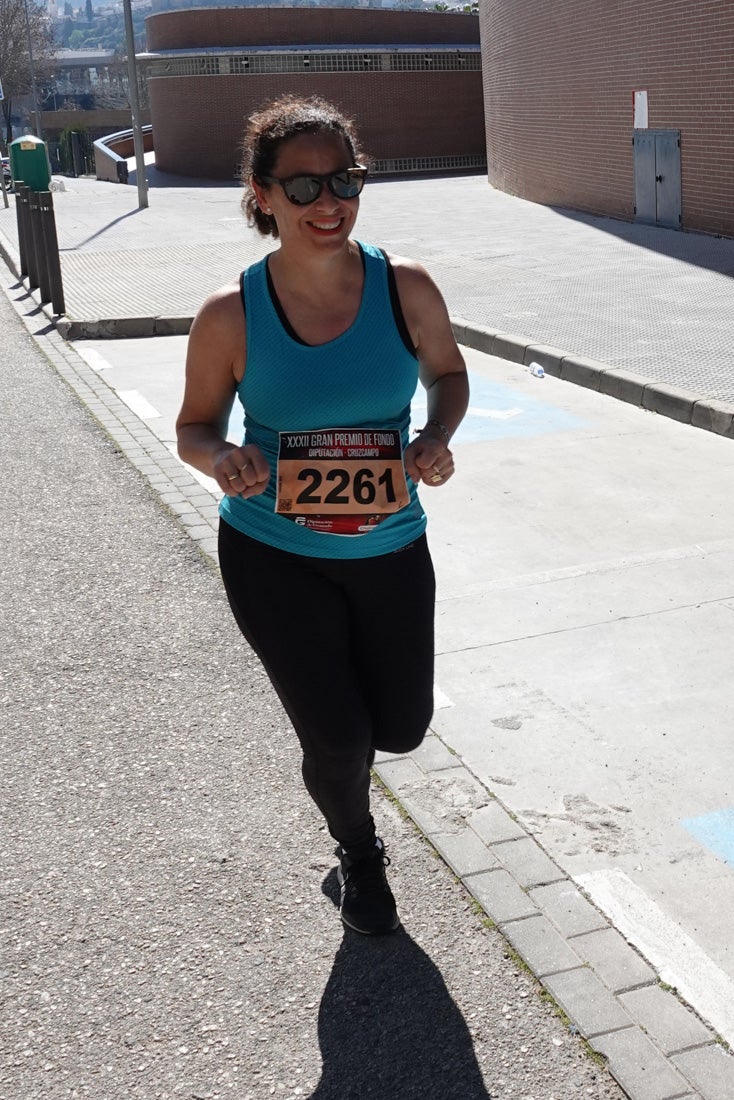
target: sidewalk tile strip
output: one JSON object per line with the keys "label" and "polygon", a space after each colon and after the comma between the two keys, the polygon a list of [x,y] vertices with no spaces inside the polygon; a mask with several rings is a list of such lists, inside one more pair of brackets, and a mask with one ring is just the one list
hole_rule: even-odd
{"label": "sidewalk tile strip", "polygon": [[217,563],[218,563],[218,540],[216,536],[200,539],[196,541],[199,549]]}
{"label": "sidewalk tile strip", "polygon": [[493,921],[501,926],[505,923],[535,916],[538,912],[537,908],[508,872],[502,869],[498,869],[470,876],[464,880],[465,884]]}
{"label": "sidewalk tile strip", "polygon": [[418,748],[411,754],[416,763],[426,772],[430,772],[455,768],[463,766],[461,761],[456,755],[452,754],[441,740],[437,736],[429,734]]}
{"label": "sidewalk tile strip", "polygon": [[205,524],[201,524],[198,526],[194,526],[189,529],[190,536],[198,541],[204,539],[214,538],[217,535],[214,529],[211,525]]}
{"label": "sidewalk tile strip", "polygon": [[182,493],[172,490],[161,495],[161,500],[168,504],[172,511],[176,514],[182,517],[186,515],[194,515],[198,514],[197,510],[187,499]]}
{"label": "sidewalk tile strip", "polygon": [[585,1037],[589,1038],[630,1027],[633,1021],[615,998],[588,966],[574,970],[547,976],[544,983],[560,1006]]}
{"label": "sidewalk tile strip", "polygon": [[409,757],[396,759],[391,758],[380,764],[377,770],[380,777],[394,793],[398,793],[406,787],[420,782],[423,777],[423,773]]}
{"label": "sidewalk tile strip", "polygon": [[620,1002],[641,1027],[645,1030],[667,1056],[711,1041],[711,1031],[671,993],[658,985],[654,985],[625,993],[620,996]]}
{"label": "sidewalk tile strip", "polygon": [[734,1095],[734,1058],[716,1043],[673,1056],[672,1061],[690,1080],[706,1100],[731,1100]]}
{"label": "sidewalk tile strip", "polygon": [[600,1035],[590,1040],[592,1048],[608,1057],[611,1072],[623,1087],[634,1100],[672,1100],[690,1095],[690,1085],[663,1056],[638,1027],[632,1027],[610,1034]]}
{"label": "sidewalk tile strip", "polygon": [[533,917],[503,925],[502,932],[537,977],[543,979],[549,975],[579,968],[582,961],[565,940],[544,916]]}
{"label": "sidewalk tile strip", "polygon": [[504,867],[509,871],[523,888],[562,881],[566,882],[566,876],[541,848],[533,838],[527,836],[514,840],[501,842],[493,845],[492,850]]}
{"label": "sidewalk tile strip", "polygon": [[549,917],[564,936],[570,937],[608,927],[608,923],[601,913],[585,899],[574,885],[568,881],[536,888],[530,891],[530,895],[537,904]]}
{"label": "sidewalk tile strip", "polygon": [[432,843],[457,876],[462,877],[497,868],[498,864],[494,855],[471,829],[465,827],[459,833],[434,833],[429,837]]}
{"label": "sidewalk tile strip", "polygon": [[613,993],[620,993],[642,986],[651,985],[657,981],[656,973],[614,928],[608,928],[574,937],[572,944],[575,951],[579,953],[584,960],[590,964],[601,979]]}
{"label": "sidewalk tile strip", "polygon": [[400,799],[404,808],[425,835],[430,838],[438,834],[445,834],[453,831],[458,833],[462,827],[462,823],[456,814],[447,813],[438,800],[432,798],[429,791],[424,789],[417,792],[405,790],[400,794]]}
{"label": "sidewalk tile strip", "polygon": [[526,834],[522,828],[497,801],[493,801],[468,818],[468,823],[485,843],[490,844],[524,837]]}
{"label": "sidewalk tile strip", "polygon": [[188,512],[182,512],[178,509],[175,509],[181,523],[184,527],[192,529],[196,528],[201,524],[202,520],[201,514],[195,510]]}

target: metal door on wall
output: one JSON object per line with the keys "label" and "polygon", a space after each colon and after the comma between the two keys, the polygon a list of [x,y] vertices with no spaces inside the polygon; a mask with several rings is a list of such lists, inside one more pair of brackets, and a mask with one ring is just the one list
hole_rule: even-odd
{"label": "metal door on wall", "polygon": [[635,216],[637,221],[673,228],[681,228],[681,208],[680,130],[635,130],[633,138],[634,160]]}

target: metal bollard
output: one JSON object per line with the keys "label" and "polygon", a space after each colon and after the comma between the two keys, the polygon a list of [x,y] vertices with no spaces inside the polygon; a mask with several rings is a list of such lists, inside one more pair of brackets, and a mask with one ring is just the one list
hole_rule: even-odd
{"label": "metal bollard", "polygon": [[15,187],[16,191],[16,213],[18,232],[20,268],[20,274],[21,280],[29,275],[28,263],[29,245],[28,210],[28,198],[29,188],[21,181],[16,181]]}
{"label": "metal bollard", "polygon": [[48,272],[50,295],[45,301],[51,300],[55,315],[65,314],[65,304],[57,234],[52,192],[44,191],[38,194],[41,218],[41,226]]}
{"label": "metal bollard", "polygon": [[31,289],[40,289],[42,303],[50,300],[50,291],[48,280],[40,215],[40,208],[38,200],[38,193],[30,190],[29,197],[29,205],[32,245],[32,249],[35,259],[35,282],[31,282],[29,275],[29,285]]}

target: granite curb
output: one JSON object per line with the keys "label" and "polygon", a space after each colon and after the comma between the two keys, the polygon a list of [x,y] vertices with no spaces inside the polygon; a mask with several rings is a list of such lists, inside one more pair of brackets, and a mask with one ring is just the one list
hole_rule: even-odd
{"label": "granite curb", "polygon": [[549,345],[531,342],[525,337],[477,325],[461,318],[451,317],[456,341],[465,346],[525,366],[537,362],[548,374],[696,427],[730,438],[734,438],[734,406],[685,389],[652,380],[636,373],[595,359],[577,355]]}
{"label": "granite curb", "polygon": [[[729,1100],[734,1093],[734,1059],[726,1054],[713,1032],[659,982],[656,973],[618,933],[536,841],[435,733],[430,731],[422,746],[407,757],[377,757],[376,774],[522,961],[555,1000],[572,1029],[608,1060],[609,1071],[632,1100]],[[54,367],[211,562],[217,562],[217,502],[144,423],[137,418],[98,373],[93,370],[53,326],[33,338]],[[25,313],[14,306],[30,330]]]}

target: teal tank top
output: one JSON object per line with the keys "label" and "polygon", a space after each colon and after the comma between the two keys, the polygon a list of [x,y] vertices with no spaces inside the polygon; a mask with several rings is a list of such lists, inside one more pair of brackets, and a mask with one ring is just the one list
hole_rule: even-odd
{"label": "teal tank top", "polygon": [[409,351],[395,317],[390,286],[392,274],[384,254],[374,246],[360,243],[365,272],[362,302],[352,327],[335,339],[317,347],[302,343],[284,324],[268,284],[267,257],[248,268],[242,278],[247,340],[246,370],[236,392],[244,410],[244,442],[258,445],[271,465],[271,478],[264,493],[248,499],[224,496],[219,509],[222,519],[244,534],[282,550],[310,557],[350,559],[371,557],[399,550],[423,534],[427,522],[413,482],[407,475],[408,502],[362,534],[336,534],[313,530],[276,511],[276,476],[280,432],[297,433],[346,428],[381,433],[396,427],[404,450],[409,441],[410,404],[418,382],[418,358]]}

